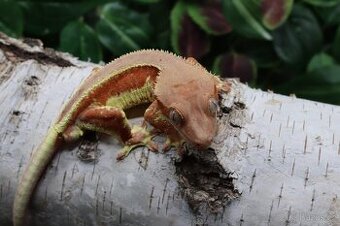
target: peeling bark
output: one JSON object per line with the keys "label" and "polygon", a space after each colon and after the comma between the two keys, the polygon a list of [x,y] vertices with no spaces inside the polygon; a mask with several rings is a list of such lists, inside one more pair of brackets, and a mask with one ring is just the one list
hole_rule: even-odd
{"label": "peeling bark", "polygon": [[[36,191],[27,214],[30,225],[232,225],[340,225],[340,135],[340,107],[275,94],[252,89],[233,80],[233,92],[222,98],[221,104],[223,112],[220,119],[220,131],[210,151],[202,152],[192,152],[180,161],[174,151],[156,154],[143,149],[138,149],[122,162],[115,162],[116,155],[121,145],[108,136],[90,134],[80,142],[65,147],[59,151],[47,170]],[[0,225],[11,225],[11,208],[18,180],[34,149],[41,141],[62,107],[74,90],[96,65],[80,61],[66,54],[44,49],[40,41],[28,39],[19,41],[0,34],[0,211]],[[133,123],[139,123],[141,119],[133,119]]]}

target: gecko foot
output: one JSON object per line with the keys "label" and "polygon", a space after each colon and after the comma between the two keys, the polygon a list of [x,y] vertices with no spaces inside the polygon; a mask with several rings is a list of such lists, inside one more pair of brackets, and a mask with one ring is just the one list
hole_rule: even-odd
{"label": "gecko foot", "polygon": [[163,151],[164,153],[168,151],[172,148],[174,148],[175,149],[177,154],[175,160],[176,162],[180,162],[186,154],[189,148],[188,144],[183,140],[173,140],[170,138],[168,136],[163,146]]}
{"label": "gecko foot", "polygon": [[135,148],[143,146],[147,147],[150,151],[156,152],[158,151],[158,147],[152,140],[152,139],[155,135],[152,133],[148,131],[143,127],[134,125],[131,131],[132,135],[132,137],[127,141],[126,142],[124,148],[119,152],[116,158],[118,160],[122,160],[129,155],[129,153],[135,149]]}
{"label": "gecko foot", "polygon": [[176,149],[179,154],[184,153],[185,151],[185,142],[184,140],[180,140],[176,141],[177,140],[173,140],[170,138],[168,136],[164,144],[163,148],[163,152],[165,152],[169,151],[172,147]]}

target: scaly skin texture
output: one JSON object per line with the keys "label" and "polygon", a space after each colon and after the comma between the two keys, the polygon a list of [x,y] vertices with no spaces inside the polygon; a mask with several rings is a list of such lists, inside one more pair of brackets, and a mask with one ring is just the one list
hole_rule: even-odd
{"label": "scaly skin texture", "polygon": [[[125,145],[122,151],[118,154],[117,159],[121,160],[129,154],[131,150],[139,146],[145,146],[154,151],[158,150],[157,145],[152,142],[152,137],[159,133],[164,133],[168,137],[164,147],[168,151],[173,145],[181,151],[185,142],[198,149],[205,149],[210,145],[217,131],[216,115],[218,111],[218,93],[229,91],[230,85],[213,76],[192,58],[185,59],[166,52],[155,50],[141,50],[124,55],[103,67],[92,72],[75,93],[63,109],[55,124],[51,127],[45,139],[34,153],[18,186],[13,206],[13,222],[14,226],[22,225],[30,198],[42,174],[53,157],[59,144],[76,140],[82,136],[85,130],[89,130],[118,136]],[[144,119],[155,128],[152,132],[148,132],[144,126],[135,126],[131,127],[125,115],[124,110],[146,103],[151,103],[149,107],[145,112]]]}

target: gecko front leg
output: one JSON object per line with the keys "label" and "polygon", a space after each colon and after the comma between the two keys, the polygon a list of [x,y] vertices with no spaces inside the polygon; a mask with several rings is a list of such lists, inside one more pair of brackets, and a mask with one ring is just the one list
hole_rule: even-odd
{"label": "gecko front leg", "polygon": [[92,106],[87,109],[80,114],[77,120],[75,128],[75,132],[67,133],[63,136],[66,137],[70,134],[75,134],[76,136],[80,133],[76,131],[80,128],[82,130],[89,130],[103,133],[118,136],[125,146],[117,155],[117,160],[121,160],[125,158],[132,150],[140,146],[144,146],[148,147],[151,151],[157,151],[157,146],[152,140],[152,135],[144,128],[140,126],[136,126],[131,127],[125,115],[124,111],[120,109],[115,107],[105,106]]}
{"label": "gecko front leg", "polygon": [[123,149],[119,152],[117,156],[117,160],[121,160],[128,156],[130,152],[134,150],[135,148],[144,146],[148,148],[150,150],[154,152],[158,152],[158,147],[152,140],[155,135],[151,132],[146,129],[146,127],[142,126],[134,125],[131,130],[132,137],[128,140],[125,143],[125,145]]}
{"label": "gecko front leg", "polygon": [[160,108],[159,102],[156,99],[148,108],[145,112],[144,117],[145,121],[146,121],[155,128],[153,133],[156,134],[161,133],[166,135],[166,140],[163,147],[163,151],[165,152],[169,150],[173,147],[176,148],[177,151],[181,156],[184,152],[184,145],[185,141],[179,133],[170,122],[168,118],[163,114]]}

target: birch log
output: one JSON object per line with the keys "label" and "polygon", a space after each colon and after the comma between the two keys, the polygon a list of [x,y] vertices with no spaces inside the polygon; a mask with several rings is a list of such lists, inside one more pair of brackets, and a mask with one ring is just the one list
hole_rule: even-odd
{"label": "birch log", "polygon": [[[27,225],[172,225],[176,226],[193,225],[340,225],[340,124],[340,107],[252,89],[233,80],[233,92],[222,97],[223,114],[220,120],[220,131],[212,146],[213,152],[190,153],[180,161],[173,152],[155,154],[139,148],[121,163],[114,159],[122,144],[109,137],[90,134],[87,138],[58,152],[41,180],[33,197],[27,215]],[[35,148],[41,141],[62,107],[74,90],[96,65],[78,60],[68,55],[43,48],[40,41],[28,39],[19,41],[0,34],[0,222],[1,226],[11,225],[11,212],[14,195],[19,178]],[[141,119],[132,119],[137,124]]]}

